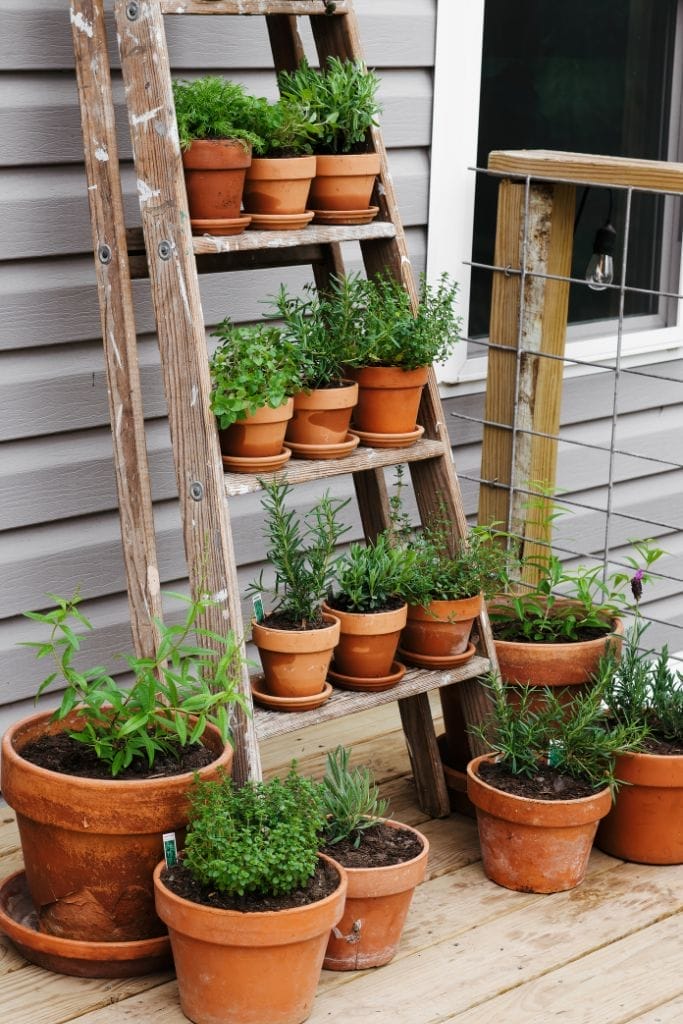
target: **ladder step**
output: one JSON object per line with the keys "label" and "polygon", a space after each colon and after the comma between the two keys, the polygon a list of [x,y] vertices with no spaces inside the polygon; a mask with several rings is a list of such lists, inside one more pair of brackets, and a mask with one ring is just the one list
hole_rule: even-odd
{"label": "ladder step", "polygon": [[255,707],[254,716],[257,735],[260,741],[295,731],[350,714],[410,697],[449,685],[485,675],[490,670],[490,661],[477,655],[463,666],[439,672],[411,668],[397,685],[385,691],[376,693],[347,691],[335,689],[327,702],[317,709],[304,712],[288,712],[272,711]]}
{"label": "ladder step", "polygon": [[350,11],[346,0],[336,0],[333,10],[327,11],[324,0],[161,0],[161,12],[166,15],[181,15],[185,14],[198,15],[325,15],[345,15]]}
{"label": "ladder step", "polygon": [[367,225],[348,226],[314,225],[295,231],[278,231],[246,230],[242,234],[231,236],[197,235],[193,236],[193,250],[196,255],[235,252],[247,252],[253,250],[303,246],[313,244],[326,244],[350,241],[371,241],[381,239],[393,239],[396,235],[395,225],[389,221],[375,221]]}
{"label": "ladder step", "polygon": [[[292,459],[277,474],[293,484],[298,484],[346,474],[351,474],[388,467],[400,463],[418,462],[443,457],[446,453],[446,447],[441,441],[422,439],[406,449],[390,449],[358,448],[353,454],[342,459],[322,460],[312,460]],[[258,479],[262,474],[255,475],[236,473],[225,473],[225,489],[227,497],[247,494],[262,490]],[[450,459],[450,448],[447,455]]]}

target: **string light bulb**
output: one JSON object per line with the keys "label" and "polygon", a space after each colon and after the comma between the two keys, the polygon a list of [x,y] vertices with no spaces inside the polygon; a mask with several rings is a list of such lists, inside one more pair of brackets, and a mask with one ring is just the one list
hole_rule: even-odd
{"label": "string light bulb", "polygon": [[593,246],[593,252],[586,269],[585,278],[589,288],[594,291],[604,291],[614,280],[614,255],[616,244],[616,230],[609,221],[596,232]]}

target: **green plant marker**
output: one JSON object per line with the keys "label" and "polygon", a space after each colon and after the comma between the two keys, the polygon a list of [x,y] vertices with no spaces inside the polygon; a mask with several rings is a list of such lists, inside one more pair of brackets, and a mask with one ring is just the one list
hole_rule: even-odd
{"label": "green plant marker", "polygon": [[260,594],[253,596],[252,601],[254,612],[254,617],[257,623],[261,623],[265,616],[262,598]]}
{"label": "green plant marker", "polygon": [[548,754],[548,763],[549,767],[554,768],[558,766],[561,763],[563,751],[563,746],[560,740],[550,740]]}
{"label": "green plant marker", "polygon": [[177,864],[178,856],[175,831],[168,833],[164,833],[162,836],[165,863],[167,868],[171,868]]}

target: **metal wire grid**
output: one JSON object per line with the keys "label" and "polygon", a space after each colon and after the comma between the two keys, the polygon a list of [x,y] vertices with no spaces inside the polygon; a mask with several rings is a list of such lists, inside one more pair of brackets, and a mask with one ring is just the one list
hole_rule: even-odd
{"label": "metal wire grid", "polygon": [[[516,354],[515,388],[512,426],[455,412],[450,414],[456,418],[511,431],[512,437],[511,463],[513,466],[520,436],[537,436],[571,445],[608,453],[607,500],[605,508],[559,495],[554,499],[559,505],[599,513],[605,517],[602,549],[600,553],[580,551],[563,546],[559,549],[569,556],[603,562],[603,581],[607,578],[610,565],[630,570],[627,564],[611,558],[614,520],[618,518],[676,533],[682,532],[680,526],[666,521],[619,511],[614,508],[615,456],[626,456],[658,465],[670,470],[683,470],[683,462],[629,451],[616,446],[620,384],[624,376],[646,377],[683,385],[681,378],[652,372],[645,369],[622,366],[625,298],[629,293],[681,300],[683,295],[675,292],[640,288],[626,284],[628,265],[633,194],[637,192],[680,197],[680,193],[661,189],[648,189],[586,181],[517,174],[475,167],[469,169],[478,174],[524,182],[524,207],[521,268],[466,261],[469,267],[519,277],[519,312]],[[529,350],[522,347],[526,279],[531,277],[587,286],[584,279],[532,271],[527,266],[530,185],[532,181],[608,188],[625,192],[625,209],[620,283],[606,286],[619,294],[615,354],[609,362],[599,362]],[[609,446],[564,437],[562,432],[553,435],[523,428],[518,422],[518,401],[522,356],[527,353],[540,358],[560,361],[569,364],[613,372],[613,381]],[[511,484],[460,473],[462,479],[508,491],[510,509],[515,494],[522,494],[531,498],[541,496],[541,492],[530,487],[523,487],[513,480]],[[679,631],[679,642],[673,645],[680,651],[683,646],[683,624],[660,619],[650,615],[642,615],[645,620]],[[496,349],[512,352],[510,348],[485,339],[462,338],[465,342],[491,349]],[[679,584],[683,596],[683,578],[654,570],[649,571],[652,577]],[[683,655],[677,658],[683,665]]]}

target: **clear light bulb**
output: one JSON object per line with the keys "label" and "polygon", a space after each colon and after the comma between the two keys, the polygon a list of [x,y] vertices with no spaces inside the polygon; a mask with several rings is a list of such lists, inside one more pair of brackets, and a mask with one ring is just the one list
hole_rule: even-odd
{"label": "clear light bulb", "polygon": [[614,280],[614,253],[616,241],[616,232],[612,225],[608,223],[597,231],[593,247],[593,253],[589,261],[586,271],[585,278],[590,289],[594,291],[604,291]]}

